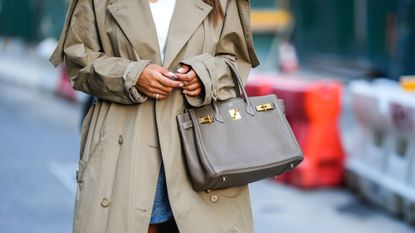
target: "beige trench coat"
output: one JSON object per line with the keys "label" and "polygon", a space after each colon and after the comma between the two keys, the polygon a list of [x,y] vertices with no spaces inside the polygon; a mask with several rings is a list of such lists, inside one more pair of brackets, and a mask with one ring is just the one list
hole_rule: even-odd
{"label": "beige trench coat", "polygon": [[[241,76],[246,79],[251,66],[256,66],[258,61],[253,48],[249,19],[250,6],[248,0],[220,0],[226,16],[224,21],[215,26],[207,19],[212,7],[200,0],[178,0],[174,11],[165,54],[165,61],[161,61],[156,32],[147,0],[72,0],[61,38],[51,60],[56,66],[65,60],[73,88],[100,98],[96,104],[91,107],[83,123],[81,146],[81,156],[77,178],[78,185],[73,232],[78,233],[146,233],[148,227],[161,163],[164,162],[169,199],[180,233],[193,233],[253,232],[253,228],[249,192],[247,186],[208,192],[194,192],[186,174],[175,116],[184,112],[184,100],[195,106],[207,105],[214,99],[224,100],[235,96],[234,85],[224,60],[229,59],[237,63]],[[160,101],[144,96],[134,86],[143,68],[151,62],[174,70],[180,62],[191,65],[203,83],[205,94],[203,98],[184,97],[180,90],[174,90],[166,100]]]}

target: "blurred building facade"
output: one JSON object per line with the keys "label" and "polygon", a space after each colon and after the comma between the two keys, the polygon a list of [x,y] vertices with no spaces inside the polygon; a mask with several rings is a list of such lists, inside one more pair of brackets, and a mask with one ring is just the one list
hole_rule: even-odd
{"label": "blurred building facade", "polygon": [[65,19],[65,16],[68,0],[0,0],[0,36],[15,37],[23,39],[30,42],[35,42],[44,38],[53,37],[58,38],[60,32]]}
{"label": "blurred building facade", "polygon": [[278,54],[279,45],[283,41],[287,41],[292,33],[293,22],[294,22],[290,9],[290,0],[255,0],[251,1],[253,9],[251,16],[252,26],[254,37],[255,48],[261,61],[261,68],[277,68],[280,62],[280,54]]}
{"label": "blurred building facade", "polygon": [[347,1],[341,0],[298,0],[291,1],[292,11],[295,17],[295,30],[293,37],[303,63],[326,67],[334,67],[338,66],[361,70],[364,75],[375,76],[385,76],[397,79],[401,74],[415,74],[415,13],[415,0],[351,0]]}

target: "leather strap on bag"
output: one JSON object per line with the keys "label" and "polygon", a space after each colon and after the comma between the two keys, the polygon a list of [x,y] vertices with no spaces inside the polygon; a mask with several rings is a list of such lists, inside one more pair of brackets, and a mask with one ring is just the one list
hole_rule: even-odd
{"label": "leather strap on bag", "polygon": [[225,62],[228,66],[229,67],[232,74],[232,77],[236,85],[236,89],[237,95],[238,95],[243,98],[246,104],[246,109],[247,113],[251,115],[255,115],[256,111],[251,102],[249,99],[241,79],[238,71],[236,67],[234,62],[230,61],[230,60],[225,58]]}

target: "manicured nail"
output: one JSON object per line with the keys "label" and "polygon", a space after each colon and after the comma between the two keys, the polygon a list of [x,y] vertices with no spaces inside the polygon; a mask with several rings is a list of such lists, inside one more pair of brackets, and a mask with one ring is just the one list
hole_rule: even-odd
{"label": "manicured nail", "polygon": [[182,73],[184,72],[184,68],[180,67],[177,71],[177,72]]}
{"label": "manicured nail", "polygon": [[179,87],[182,88],[184,86],[183,83],[179,83]]}

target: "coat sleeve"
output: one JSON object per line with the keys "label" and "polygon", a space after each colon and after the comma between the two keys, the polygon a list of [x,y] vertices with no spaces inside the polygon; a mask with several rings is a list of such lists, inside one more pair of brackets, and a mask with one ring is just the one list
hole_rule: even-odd
{"label": "coat sleeve", "polygon": [[202,106],[208,104],[213,100],[224,100],[232,98],[236,96],[235,85],[231,75],[230,68],[226,65],[225,60],[231,61],[237,68],[243,83],[245,83],[249,73],[250,68],[257,66],[259,62],[254,49],[252,39],[252,35],[250,25],[250,8],[248,0],[230,0],[226,8],[222,31],[216,49],[216,53],[213,55],[207,53],[186,59],[182,63],[191,66],[198,76],[203,84],[204,88],[204,95],[201,97],[192,97],[186,96],[188,102],[191,106],[196,107]]}
{"label": "coat sleeve", "polygon": [[91,0],[71,0],[64,28],[57,47],[49,60],[56,66],[65,60],[69,77],[70,77],[73,88],[105,100],[123,104],[135,104],[144,102],[147,98],[136,89],[135,85],[142,71],[151,62],[147,60],[133,61],[125,58],[109,56],[103,52],[100,41],[94,9]]}

